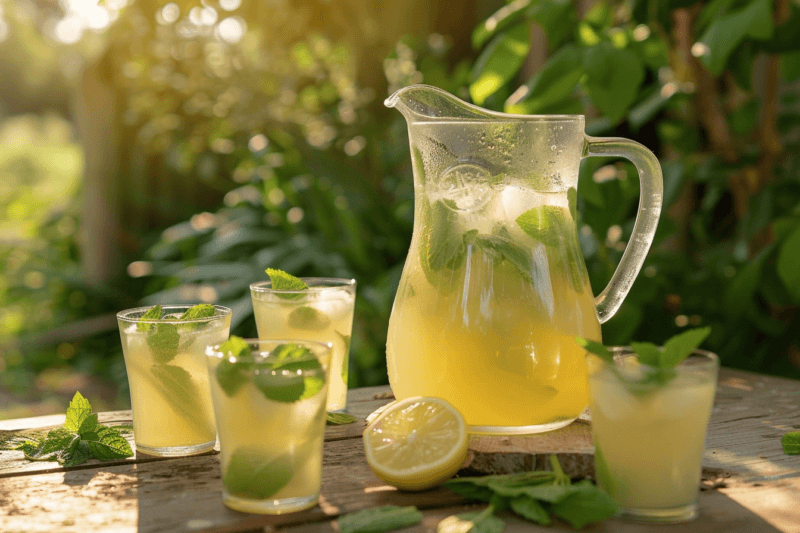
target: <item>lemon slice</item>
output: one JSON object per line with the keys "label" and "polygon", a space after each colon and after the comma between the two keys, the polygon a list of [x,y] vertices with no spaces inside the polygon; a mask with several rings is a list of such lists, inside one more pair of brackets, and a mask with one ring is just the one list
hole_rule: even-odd
{"label": "lemon slice", "polygon": [[459,411],[443,399],[432,397],[412,397],[394,403],[370,423],[363,433],[363,438],[367,462],[376,476],[386,483],[404,490],[417,491],[437,486],[453,476],[459,469],[467,457],[469,441],[464,420]]}

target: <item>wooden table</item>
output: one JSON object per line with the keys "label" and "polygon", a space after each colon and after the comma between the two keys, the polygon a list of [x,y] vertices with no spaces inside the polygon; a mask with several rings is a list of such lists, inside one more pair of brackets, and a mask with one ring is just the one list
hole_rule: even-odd
{"label": "wooden table", "polygon": [[[240,513],[227,509],[222,503],[219,459],[216,452],[194,457],[165,459],[141,456],[119,461],[91,462],[65,470],[56,463],[33,463],[21,459],[21,452],[0,452],[0,531],[61,531],[65,532],[114,531],[168,532],[177,531],[288,531],[299,533],[339,531],[335,519],[338,515],[381,505],[415,505],[425,512],[422,524],[402,531],[435,531],[439,521],[450,515],[477,508],[443,487],[420,493],[404,493],[383,484],[371,473],[364,458],[361,436],[364,417],[387,402],[388,386],[351,390],[347,407],[360,421],[349,425],[327,427],[320,505],[305,512],[272,517]],[[800,382],[723,369],[708,435],[699,520],[671,529],[695,532],[800,532],[800,456],[785,456],[779,440],[784,432],[800,429]],[[625,523],[614,519],[583,530],[595,532],[665,532],[666,527]],[[64,415],[1,421],[0,429],[31,428],[63,423]],[[502,514],[506,522],[505,532],[571,530],[562,523],[546,529]],[[585,437],[589,424],[580,422],[571,426],[576,455],[592,450]],[[537,437],[493,440],[498,447],[536,446]],[[130,421],[130,411],[102,413],[99,421]],[[478,455],[490,442],[485,439],[472,439]],[[506,455],[513,462],[526,454],[517,452]]]}

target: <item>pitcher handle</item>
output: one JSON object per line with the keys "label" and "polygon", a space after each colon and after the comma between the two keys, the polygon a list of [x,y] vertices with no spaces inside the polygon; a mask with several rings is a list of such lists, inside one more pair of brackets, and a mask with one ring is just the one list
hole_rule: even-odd
{"label": "pitcher handle", "polygon": [[634,141],[622,138],[600,138],[585,136],[585,143],[583,157],[598,156],[616,156],[626,158],[634,164],[638,171],[640,182],[640,194],[639,205],[632,235],[621,259],[607,286],[595,299],[597,314],[600,323],[604,323],[615,314],[629,291],[642,266],[653,240],[662,207],[663,187],[662,171],[657,158],[649,149]]}

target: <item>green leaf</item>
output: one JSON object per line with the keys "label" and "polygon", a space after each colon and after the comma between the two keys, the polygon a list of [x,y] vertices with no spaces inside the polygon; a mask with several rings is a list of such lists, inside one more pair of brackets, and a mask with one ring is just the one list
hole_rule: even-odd
{"label": "green leaf", "polygon": [[594,454],[595,476],[598,483],[604,491],[613,497],[616,493],[617,489],[617,485],[611,471],[603,454],[599,443],[596,436],[594,439],[595,449]]}
{"label": "green leaf", "polygon": [[154,377],[154,385],[163,399],[171,405],[175,412],[179,414],[189,423],[195,426],[198,431],[205,432],[209,430],[206,424],[198,415],[198,406],[196,400],[199,396],[199,391],[189,372],[180,367],[164,364],[153,364],[149,373]]}
{"label": "green leaf", "polygon": [[307,290],[308,286],[304,281],[281,270],[269,268],[265,270],[270,278],[272,289],[280,291],[300,291]]}
{"label": "green leaf", "polygon": [[95,431],[96,435],[96,440],[87,441],[89,450],[93,457],[100,460],[106,460],[130,457],[133,457],[133,452],[127,440],[119,434],[115,428],[101,425],[98,425]]}
{"label": "green leaf", "polygon": [[232,397],[250,380],[251,364],[241,361],[232,362],[224,357],[217,366],[215,372],[218,383],[228,397]]}
{"label": "green leaf", "polygon": [[613,353],[600,343],[584,338],[576,337],[575,341],[589,352],[609,363],[614,364],[614,360]]}
{"label": "green leaf", "polygon": [[69,405],[66,412],[66,418],[64,426],[67,430],[75,433],[79,432],[82,424],[92,413],[92,409],[89,401],[80,394],[80,392],[76,392]]}
{"label": "green leaf", "polygon": [[452,478],[444,483],[445,487],[469,499],[489,502],[494,493],[493,489],[488,488],[491,482],[496,488],[498,485],[509,486],[532,485],[544,483],[552,483],[555,478],[554,472],[540,471],[533,471],[514,474],[471,477],[464,477]]}
{"label": "green leaf", "polygon": [[778,275],[786,288],[796,302],[800,302],[800,225],[795,228],[781,244],[778,254],[776,268]]}
{"label": "green leaf", "polygon": [[800,455],[800,431],[795,431],[784,434],[781,439],[781,443],[783,450],[784,454],[789,455]]}
{"label": "green leaf", "polygon": [[638,356],[639,361],[644,364],[655,367],[660,367],[661,357],[661,351],[655,344],[647,342],[631,342],[630,344],[632,349]]}
{"label": "green leaf", "polygon": [[357,418],[352,415],[347,413],[335,412],[326,412],[326,425],[344,425],[352,423],[357,421]]}
{"label": "green leaf", "polygon": [[509,233],[504,227],[500,227],[500,229],[490,236],[482,235],[478,234],[477,230],[471,230],[464,235],[464,241],[468,246],[472,245],[476,246],[486,255],[493,258],[496,262],[507,261],[513,265],[517,270],[522,278],[528,282],[532,283],[533,260],[530,251],[512,241]]}
{"label": "green leaf", "polygon": [[313,307],[309,306],[301,306],[291,312],[288,317],[288,325],[293,328],[314,331],[319,331],[323,330],[329,326],[331,322],[329,317],[324,313]]}
{"label": "green leaf", "polygon": [[[325,382],[324,376],[320,375],[322,366],[314,354],[307,348],[294,344],[281,344],[272,350],[265,362],[270,370],[262,370],[254,375],[254,384],[266,398],[280,402],[289,403],[312,397],[318,393],[324,388]],[[299,376],[296,371],[302,372]]]}
{"label": "green leaf", "polygon": [[566,235],[568,230],[565,217],[568,211],[561,207],[547,205],[539,207],[533,208],[523,213],[517,217],[516,222],[525,233],[534,239],[549,247],[555,247],[559,245],[563,236]]}
{"label": "green leaf", "polygon": [[58,428],[48,432],[47,436],[38,440],[39,442],[29,441],[18,446],[17,449],[23,451],[26,459],[33,461],[59,461],[63,454],[67,453],[74,449],[78,444],[80,440],[80,436],[64,428]]}
{"label": "green leaf", "polygon": [[388,505],[343,515],[337,518],[340,533],[379,533],[411,526],[420,523],[423,518],[422,513],[414,506],[403,507]]}
{"label": "green leaf", "polygon": [[[213,317],[215,315],[216,311],[215,307],[210,304],[198,304],[188,309],[181,315],[179,320],[186,321]],[[204,326],[204,323],[200,322],[197,323],[189,324],[192,328],[197,329]]]}
{"label": "green leaf", "polygon": [[569,485],[554,484],[542,483],[533,485],[527,484],[509,484],[495,481],[489,483],[489,488],[496,493],[509,498],[516,498],[522,496],[526,496],[541,501],[551,503],[560,501],[566,497],[572,489]]}
{"label": "green leaf", "polygon": [[515,0],[502,7],[487,19],[474,28],[472,35],[472,46],[476,50],[483,46],[489,39],[501,31],[520,20],[525,15],[526,9],[530,6],[531,0]]}
{"label": "green leaf", "polygon": [[[162,315],[162,305],[155,305],[138,318],[138,320],[160,320]],[[148,332],[153,325],[149,323],[137,323],[137,329],[142,332]]]}
{"label": "green leaf", "polygon": [[147,338],[147,343],[153,355],[153,359],[157,362],[162,363],[167,363],[173,359],[177,355],[180,341],[180,337],[176,324],[164,323],[154,324]]}
{"label": "green leaf", "polygon": [[636,100],[641,85],[644,80],[644,68],[639,58],[629,50],[616,48],[608,42],[602,42],[589,48],[584,54],[584,67],[587,75],[585,83],[590,97],[593,103],[613,124],[624,117],[630,107]]}
{"label": "green leaf", "polygon": [[493,515],[493,507],[489,506],[486,510],[479,512],[471,512],[448,517],[440,522],[437,528],[437,533],[461,533],[465,532],[474,533],[501,533],[504,529],[505,524],[503,520]]}
{"label": "green leaf", "polygon": [[547,60],[543,67],[507,100],[504,110],[509,113],[528,114],[541,114],[564,100],[565,96],[573,92],[584,72],[583,61],[583,49],[569,43],[559,50]]}
{"label": "green leaf", "polygon": [[453,211],[455,204],[450,200],[436,200],[423,214],[423,227],[428,228],[422,235],[420,241],[420,262],[427,279],[432,285],[445,291],[454,288],[454,276],[445,275],[437,276],[439,271],[445,269],[451,271],[458,270],[464,264],[466,255],[466,247],[463,236],[457,221],[457,214]]}
{"label": "green leaf", "polygon": [[79,465],[84,463],[92,456],[87,442],[81,440],[73,450],[62,455],[63,465],[65,467],[70,467]]}
{"label": "green leaf", "polygon": [[746,6],[732,13],[716,17],[710,24],[698,41],[708,46],[708,52],[701,56],[701,60],[715,76],[722,73],[731,54],[743,39],[750,37],[759,40],[767,40],[773,36],[774,30],[772,15],[772,4],[770,0],[751,0]]}
{"label": "green leaf", "polygon": [[687,331],[677,335],[667,340],[661,353],[660,362],[659,366],[662,368],[668,368],[676,366],[688,357],[708,336],[711,332],[711,327],[704,327]]}
{"label": "green leaf", "polygon": [[600,490],[588,480],[583,480],[571,486],[572,490],[568,496],[551,506],[551,511],[558,517],[566,521],[574,527],[579,529],[588,524],[598,522],[612,517],[617,513],[618,509],[612,498]]}
{"label": "green leaf", "polygon": [[81,436],[85,433],[91,432],[95,430],[98,424],[98,414],[92,414],[84,419],[77,431]]}
{"label": "green leaf", "polygon": [[550,525],[552,521],[549,514],[538,501],[528,496],[523,495],[510,500],[510,506],[513,511],[520,516],[530,521],[546,526]]}
{"label": "green leaf", "polygon": [[237,336],[230,336],[230,338],[219,346],[219,351],[227,357],[237,357],[250,356],[252,351],[249,343],[242,338]]}
{"label": "green leaf", "polygon": [[235,450],[227,466],[223,481],[226,492],[239,497],[257,499],[264,499],[272,496],[288,484],[294,474],[291,454],[287,453],[274,457],[265,454],[261,448],[255,447],[243,447]]}
{"label": "green leaf", "polygon": [[478,105],[483,104],[487,98],[496,92],[513,78],[524,62],[530,50],[530,28],[527,22],[523,21],[512,26],[495,37],[483,51],[476,60],[473,68],[472,79],[469,89],[472,100]]}

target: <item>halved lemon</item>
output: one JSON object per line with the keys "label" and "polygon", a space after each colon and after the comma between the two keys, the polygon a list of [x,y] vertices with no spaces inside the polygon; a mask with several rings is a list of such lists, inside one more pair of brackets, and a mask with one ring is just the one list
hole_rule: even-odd
{"label": "halved lemon", "polygon": [[445,400],[434,397],[414,397],[395,402],[370,423],[362,434],[367,462],[376,476],[386,483],[404,490],[419,491],[439,485],[454,475],[467,458],[469,441],[465,421],[459,411]]}

